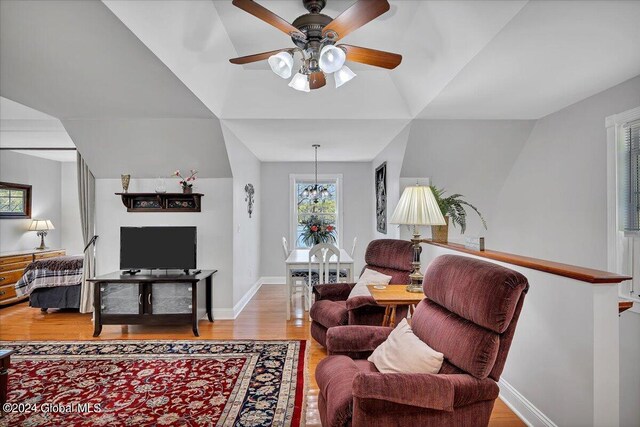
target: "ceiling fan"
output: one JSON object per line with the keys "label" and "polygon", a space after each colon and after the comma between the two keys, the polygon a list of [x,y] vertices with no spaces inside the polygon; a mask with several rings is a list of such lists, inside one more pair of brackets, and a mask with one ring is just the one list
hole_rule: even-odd
{"label": "ceiling fan", "polygon": [[326,0],[302,0],[303,5],[310,12],[300,16],[290,23],[252,0],[233,0],[233,5],[257,17],[289,35],[296,47],[286,48],[230,59],[232,64],[246,64],[267,59],[271,68],[276,74],[285,79],[292,76],[294,53],[300,53],[302,57],[302,66],[288,85],[294,89],[306,92],[326,86],[326,74],[334,74],[336,89],[357,75],[345,65],[345,61],[352,61],[388,69],[395,69],[403,59],[399,54],[344,44],[335,45],[342,38],[388,11],[390,6],[387,0],[359,0],[334,19],[321,13],[326,4]]}

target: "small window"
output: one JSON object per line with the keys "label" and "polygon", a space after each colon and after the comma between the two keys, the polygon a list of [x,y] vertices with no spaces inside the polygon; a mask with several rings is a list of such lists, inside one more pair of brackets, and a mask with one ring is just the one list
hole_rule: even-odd
{"label": "small window", "polygon": [[313,198],[308,189],[314,187],[316,183],[314,176],[302,175],[291,175],[292,189],[292,222],[291,239],[294,248],[308,248],[315,244],[314,238],[309,236],[305,231],[311,223],[318,223],[330,230],[324,233],[332,236],[327,238],[327,242],[339,245],[341,233],[341,182],[342,176],[338,175],[322,175],[318,177],[317,184],[323,191],[317,198]]}
{"label": "small window", "polygon": [[622,149],[621,176],[622,186],[621,184],[622,194],[619,196],[622,203],[621,209],[623,213],[623,230],[627,232],[640,232],[640,119],[633,122],[625,124],[622,129],[624,134],[624,141]]}
{"label": "small window", "polygon": [[3,182],[0,182],[0,218],[31,218],[31,185],[26,185]]}

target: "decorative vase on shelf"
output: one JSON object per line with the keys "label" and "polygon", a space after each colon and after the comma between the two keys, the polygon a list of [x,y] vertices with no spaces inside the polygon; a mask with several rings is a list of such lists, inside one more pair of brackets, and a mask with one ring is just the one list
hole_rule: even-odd
{"label": "decorative vase on shelf", "polygon": [[156,193],[161,194],[166,193],[165,179],[162,177],[158,177],[156,180],[155,191]]}
{"label": "decorative vase on shelf", "polygon": [[183,194],[192,194],[192,187],[188,186],[184,186],[186,187],[183,187]]}
{"label": "decorative vase on shelf", "polygon": [[130,179],[131,175],[129,174],[122,174],[121,177],[121,181],[123,192],[126,193],[128,192],[129,185],[130,183]]}
{"label": "decorative vase on shelf", "polygon": [[448,243],[448,234],[449,216],[444,216],[446,225],[431,225],[432,237],[432,241],[440,243]]}

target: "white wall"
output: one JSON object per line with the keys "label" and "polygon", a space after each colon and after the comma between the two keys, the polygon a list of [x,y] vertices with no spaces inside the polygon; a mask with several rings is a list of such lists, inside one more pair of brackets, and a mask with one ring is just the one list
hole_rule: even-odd
{"label": "white wall", "polygon": [[[493,247],[492,232],[502,227],[495,219],[496,199],[517,157],[525,143],[535,122],[522,120],[413,120],[401,172],[401,177],[429,177],[432,184],[439,188],[445,188],[447,196],[456,193],[464,195],[464,199],[478,208],[487,222],[488,230],[484,229],[479,218],[471,209],[467,208],[467,235],[476,235],[487,236],[487,245]],[[458,228],[450,227],[449,236],[450,241],[458,241],[463,239]],[[426,230],[426,235],[430,234],[430,230]]]}
{"label": "white wall", "polygon": [[[371,176],[375,176],[375,171],[383,162],[387,163],[386,167],[387,171],[387,234],[378,232],[375,217],[372,226],[372,235],[373,239],[393,238],[397,239],[400,238],[400,230],[397,225],[389,224],[389,220],[395,209],[400,198],[400,178],[407,142],[410,132],[411,124],[409,124],[392,140],[390,144],[375,157],[371,165]],[[372,188],[373,199],[372,207],[374,214],[376,207],[376,199],[375,188]]]}
{"label": "white wall", "polygon": [[577,103],[537,121],[528,140],[516,159],[496,201],[495,212],[495,229],[488,244],[493,248],[520,254],[605,270],[607,266],[607,178],[605,117],[640,106],[640,76]]}
{"label": "white wall", "polygon": [[[218,318],[229,317],[233,303],[233,234],[231,226],[233,222],[232,213],[232,178],[221,178],[217,179],[198,179],[193,190],[205,194],[202,198],[202,213],[128,213],[119,196],[113,194],[122,191],[120,179],[96,179],[96,219],[97,233],[100,237],[97,242],[97,274],[105,274],[119,269],[120,226],[196,226],[198,231],[197,267],[201,269],[217,269],[218,273],[214,277],[214,296],[213,301],[214,313]],[[132,179],[128,192],[153,192],[155,188],[155,179]],[[177,181],[166,181],[167,191],[175,191],[178,187]]]}
{"label": "white wall", "polygon": [[[0,181],[22,184],[32,185],[32,219],[50,219],[56,228],[49,232],[45,239],[45,244],[51,248],[61,248],[61,167],[59,162],[3,150],[0,154]],[[31,219],[0,219],[0,252],[32,249],[40,245],[40,241],[35,232],[27,232]]]}
{"label": "white wall", "polygon": [[640,341],[640,316],[637,312],[627,311],[620,316],[620,373],[621,377],[620,388],[620,426],[636,426],[640,425]]}
{"label": "white wall", "polygon": [[[430,176],[434,184],[465,195],[469,201],[478,207],[488,221],[489,231],[483,232],[477,219],[471,214],[468,234],[482,233],[487,235],[487,248],[600,269],[607,269],[607,247],[606,140],[605,117],[636,107],[640,104],[640,76],[536,121],[413,121],[401,176]],[[554,281],[532,273],[530,279],[532,288],[526,303],[522,321],[503,375],[504,379],[557,425],[586,425],[594,412],[594,393],[598,393],[592,367],[597,363],[593,351],[585,353],[587,343],[572,335],[565,325],[574,325],[574,330],[591,326],[576,324],[576,319],[584,320],[585,310],[593,317],[595,308],[579,287],[549,287]],[[637,313],[627,312],[620,322],[620,425],[640,425],[640,416],[637,404],[640,400],[640,376],[638,372],[640,324]],[[531,364],[531,354],[542,339],[549,359]],[[455,231],[450,233],[451,241],[460,236]],[[609,332],[618,335],[616,324]],[[554,307],[557,313],[548,312],[549,306]]]}
{"label": "white wall", "polygon": [[[260,276],[260,243],[261,211],[260,207],[261,193],[261,162],[235,136],[223,125],[226,145],[233,176],[233,299],[234,307],[252,288]],[[247,209],[246,194],[244,188],[247,183],[253,184],[255,192],[254,197],[253,212],[250,218]]]}
{"label": "white wall", "polygon": [[[261,276],[285,276],[285,270],[280,238],[285,236],[291,244],[289,221],[290,221],[290,174],[312,174],[314,170],[314,162],[263,162],[261,176],[262,195],[260,208],[262,212],[261,217]],[[355,274],[358,275],[364,263],[364,251],[372,236],[372,225],[375,220],[374,206],[372,198],[373,178],[370,162],[320,162],[318,168],[319,174],[343,174],[343,220],[340,246],[350,251],[353,238],[358,237],[358,244],[355,255]]]}
{"label": "white wall", "polygon": [[[640,76],[632,79],[539,120],[514,165],[497,200],[495,221],[501,226],[492,236],[490,247],[516,253],[600,269],[607,269],[607,178],[605,117],[640,106]],[[637,320],[638,314],[629,312],[621,322],[621,336],[620,367],[621,425],[640,425],[640,414],[637,406],[640,401],[640,390],[637,366],[640,359],[640,348],[624,341],[630,339],[636,342],[640,334],[640,324]],[[542,410],[557,406],[557,399],[554,395],[540,393],[538,405]],[[524,378],[513,383],[515,387],[523,391],[537,383],[540,378]],[[515,375],[508,364],[504,376],[509,377]],[[578,312],[582,307],[571,304],[575,309],[566,314]],[[557,408],[560,413],[567,409]]]}
{"label": "white wall", "polygon": [[61,247],[65,248],[68,255],[82,254],[84,247],[81,226],[77,180],[77,167],[76,162],[61,162],[61,223],[60,227],[61,233]]}
{"label": "white wall", "polygon": [[63,120],[63,124],[95,177],[100,179],[119,178],[121,174],[129,173],[134,178],[154,179],[159,176],[166,176],[177,169],[182,170],[198,169],[200,178],[223,178],[232,177],[220,123],[217,118],[169,118],[160,116],[161,118],[141,118],[137,117],[121,118],[80,118]]}

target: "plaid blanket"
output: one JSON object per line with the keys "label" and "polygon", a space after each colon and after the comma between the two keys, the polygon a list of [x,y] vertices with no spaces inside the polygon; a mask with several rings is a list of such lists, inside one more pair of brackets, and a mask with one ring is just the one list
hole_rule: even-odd
{"label": "plaid blanket", "polygon": [[15,286],[17,296],[29,295],[34,289],[64,286],[72,286],[81,284],[82,280],[83,264],[83,256],[65,256],[35,261],[26,267],[23,275]]}

